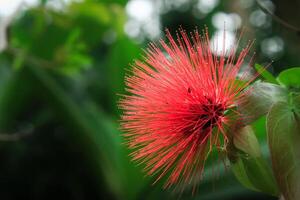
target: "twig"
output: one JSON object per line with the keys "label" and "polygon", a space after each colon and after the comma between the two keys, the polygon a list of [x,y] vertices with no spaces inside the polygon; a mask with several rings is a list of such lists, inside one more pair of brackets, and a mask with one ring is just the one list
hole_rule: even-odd
{"label": "twig", "polygon": [[25,138],[33,134],[34,128],[31,126],[30,126],[25,129],[14,133],[0,133],[0,141],[6,141],[4,142],[11,141],[17,141],[21,139]]}
{"label": "twig", "polygon": [[300,28],[296,27],[297,26],[292,25],[286,21],[274,14],[266,8],[261,4],[260,0],[256,0],[256,1],[258,5],[261,9],[262,10],[267,14],[269,15],[276,21],[283,26],[291,30],[297,32],[295,33],[300,34]]}

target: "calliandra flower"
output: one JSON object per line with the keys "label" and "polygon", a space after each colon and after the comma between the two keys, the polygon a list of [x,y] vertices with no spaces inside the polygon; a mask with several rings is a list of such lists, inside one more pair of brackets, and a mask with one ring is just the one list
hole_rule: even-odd
{"label": "calliandra flower", "polygon": [[[120,106],[123,111],[121,126],[126,133],[125,135],[129,148],[133,149],[132,159],[145,164],[145,169],[149,175],[156,175],[156,181],[167,175],[165,187],[169,187],[177,183],[191,183],[193,178],[201,176],[207,157],[214,147],[223,149],[227,145],[229,136],[226,130],[229,124],[234,122],[227,111],[236,107],[237,103],[243,96],[243,90],[252,80],[245,80],[245,84],[240,84],[236,81],[245,57],[248,53],[251,44],[247,45],[238,56],[235,55],[237,44],[227,52],[223,51],[222,55],[218,56],[212,53],[207,29],[202,37],[195,29],[190,38],[182,28],[177,35],[177,41],[173,39],[169,31],[167,31],[168,42],[161,40],[158,45],[151,43],[146,51],[142,61],[135,61],[129,74],[125,77],[126,89],[129,94],[123,96],[120,102]],[[247,77],[242,75],[241,79]]]}

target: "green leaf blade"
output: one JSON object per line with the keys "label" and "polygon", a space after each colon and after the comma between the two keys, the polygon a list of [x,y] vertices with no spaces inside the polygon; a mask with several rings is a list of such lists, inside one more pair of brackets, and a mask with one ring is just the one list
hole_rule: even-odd
{"label": "green leaf blade", "polygon": [[274,103],[284,101],[282,102],[287,101],[288,93],[288,91],[284,87],[274,84],[262,82],[256,82],[246,91],[245,95],[241,102],[238,104],[238,108],[243,115],[244,115],[247,120],[248,121],[244,121],[245,124],[250,124],[257,119],[262,116],[268,113],[268,112],[270,108]]}
{"label": "green leaf blade", "polygon": [[267,72],[266,68],[259,64],[255,64],[255,68],[256,70],[267,82],[275,84],[278,84],[278,82],[274,76],[268,71]]}
{"label": "green leaf blade", "polygon": [[280,84],[286,86],[288,88],[295,88],[300,89],[300,67],[293,67],[295,68],[290,68],[281,72],[278,76],[277,79]]}
{"label": "green leaf blade", "polygon": [[274,177],[271,170],[266,161],[263,157],[260,148],[259,144],[252,127],[248,125],[238,130],[233,140],[234,147],[237,153],[237,159],[232,161],[232,170],[234,174],[239,181],[241,183],[247,188],[256,191],[260,191],[274,196],[278,196],[278,191]]}
{"label": "green leaf blade", "polygon": [[282,193],[286,200],[294,200],[299,199],[300,195],[300,163],[299,159],[300,155],[300,140],[299,127],[300,129],[299,113],[294,112],[293,106],[287,104],[283,102],[279,102],[273,105],[267,117],[267,127],[268,139],[271,155],[273,171],[278,185]]}

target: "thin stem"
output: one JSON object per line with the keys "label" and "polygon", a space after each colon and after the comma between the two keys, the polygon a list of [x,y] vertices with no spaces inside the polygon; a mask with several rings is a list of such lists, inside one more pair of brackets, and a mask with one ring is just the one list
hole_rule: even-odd
{"label": "thin stem", "polygon": [[269,15],[276,21],[283,26],[291,30],[297,32],[295,33],[300,34],[300,28],[296,27],[297,26],[292,25],[278,16],[274,14],[262,5],[260,1],[258,0],[256,1],[258,5],[265,13]]}
{"label": "thin stem", "polygon": [[21,139],[25,138],[33,134],[34,128],[31,126],[23,130],[13,133],[0,133],[0,141],[17,141]]}

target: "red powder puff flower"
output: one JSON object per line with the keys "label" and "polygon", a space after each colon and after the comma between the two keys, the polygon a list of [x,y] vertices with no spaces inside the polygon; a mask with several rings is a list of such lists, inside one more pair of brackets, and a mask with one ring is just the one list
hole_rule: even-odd
{"label": "red powder puff flower", "polygon": [[229,137],[225,127],[234,120],[227,114],[229,109],[236,107],[237,103],[243,96],[242,90],[251,82],[249,81],[242,85],[236,81],[238,74],[251,45],[247,45],[236,58],[235,54],[236,46],[228,52],[223,51],[222,56],[217,56],[212,53],[207,30],[204,34],[204,37],[200,36],[197,29],[192,35],[190,40],[185,31],[181,30],[177,37],[177,43],[167,30],[167,36],[169,43],[160,40],[160,47],[151,43],[145,52],[144,61],[136,61],[132,68],[131,74],[126,77],[125,81],[129,95],[125,95],[120,102],[120,107],[124,111],[121,126],[125,132],[129,148],[133,149],[133,159],[145,164],[145,168],[149,175],[156,175],[158,180],[165,175],[168,177],[164,187],[169,187],[176,183],[190,183],[193,177],[201,176],[207,156],[211,152],[213,147],[219,148],[226,147]]}

